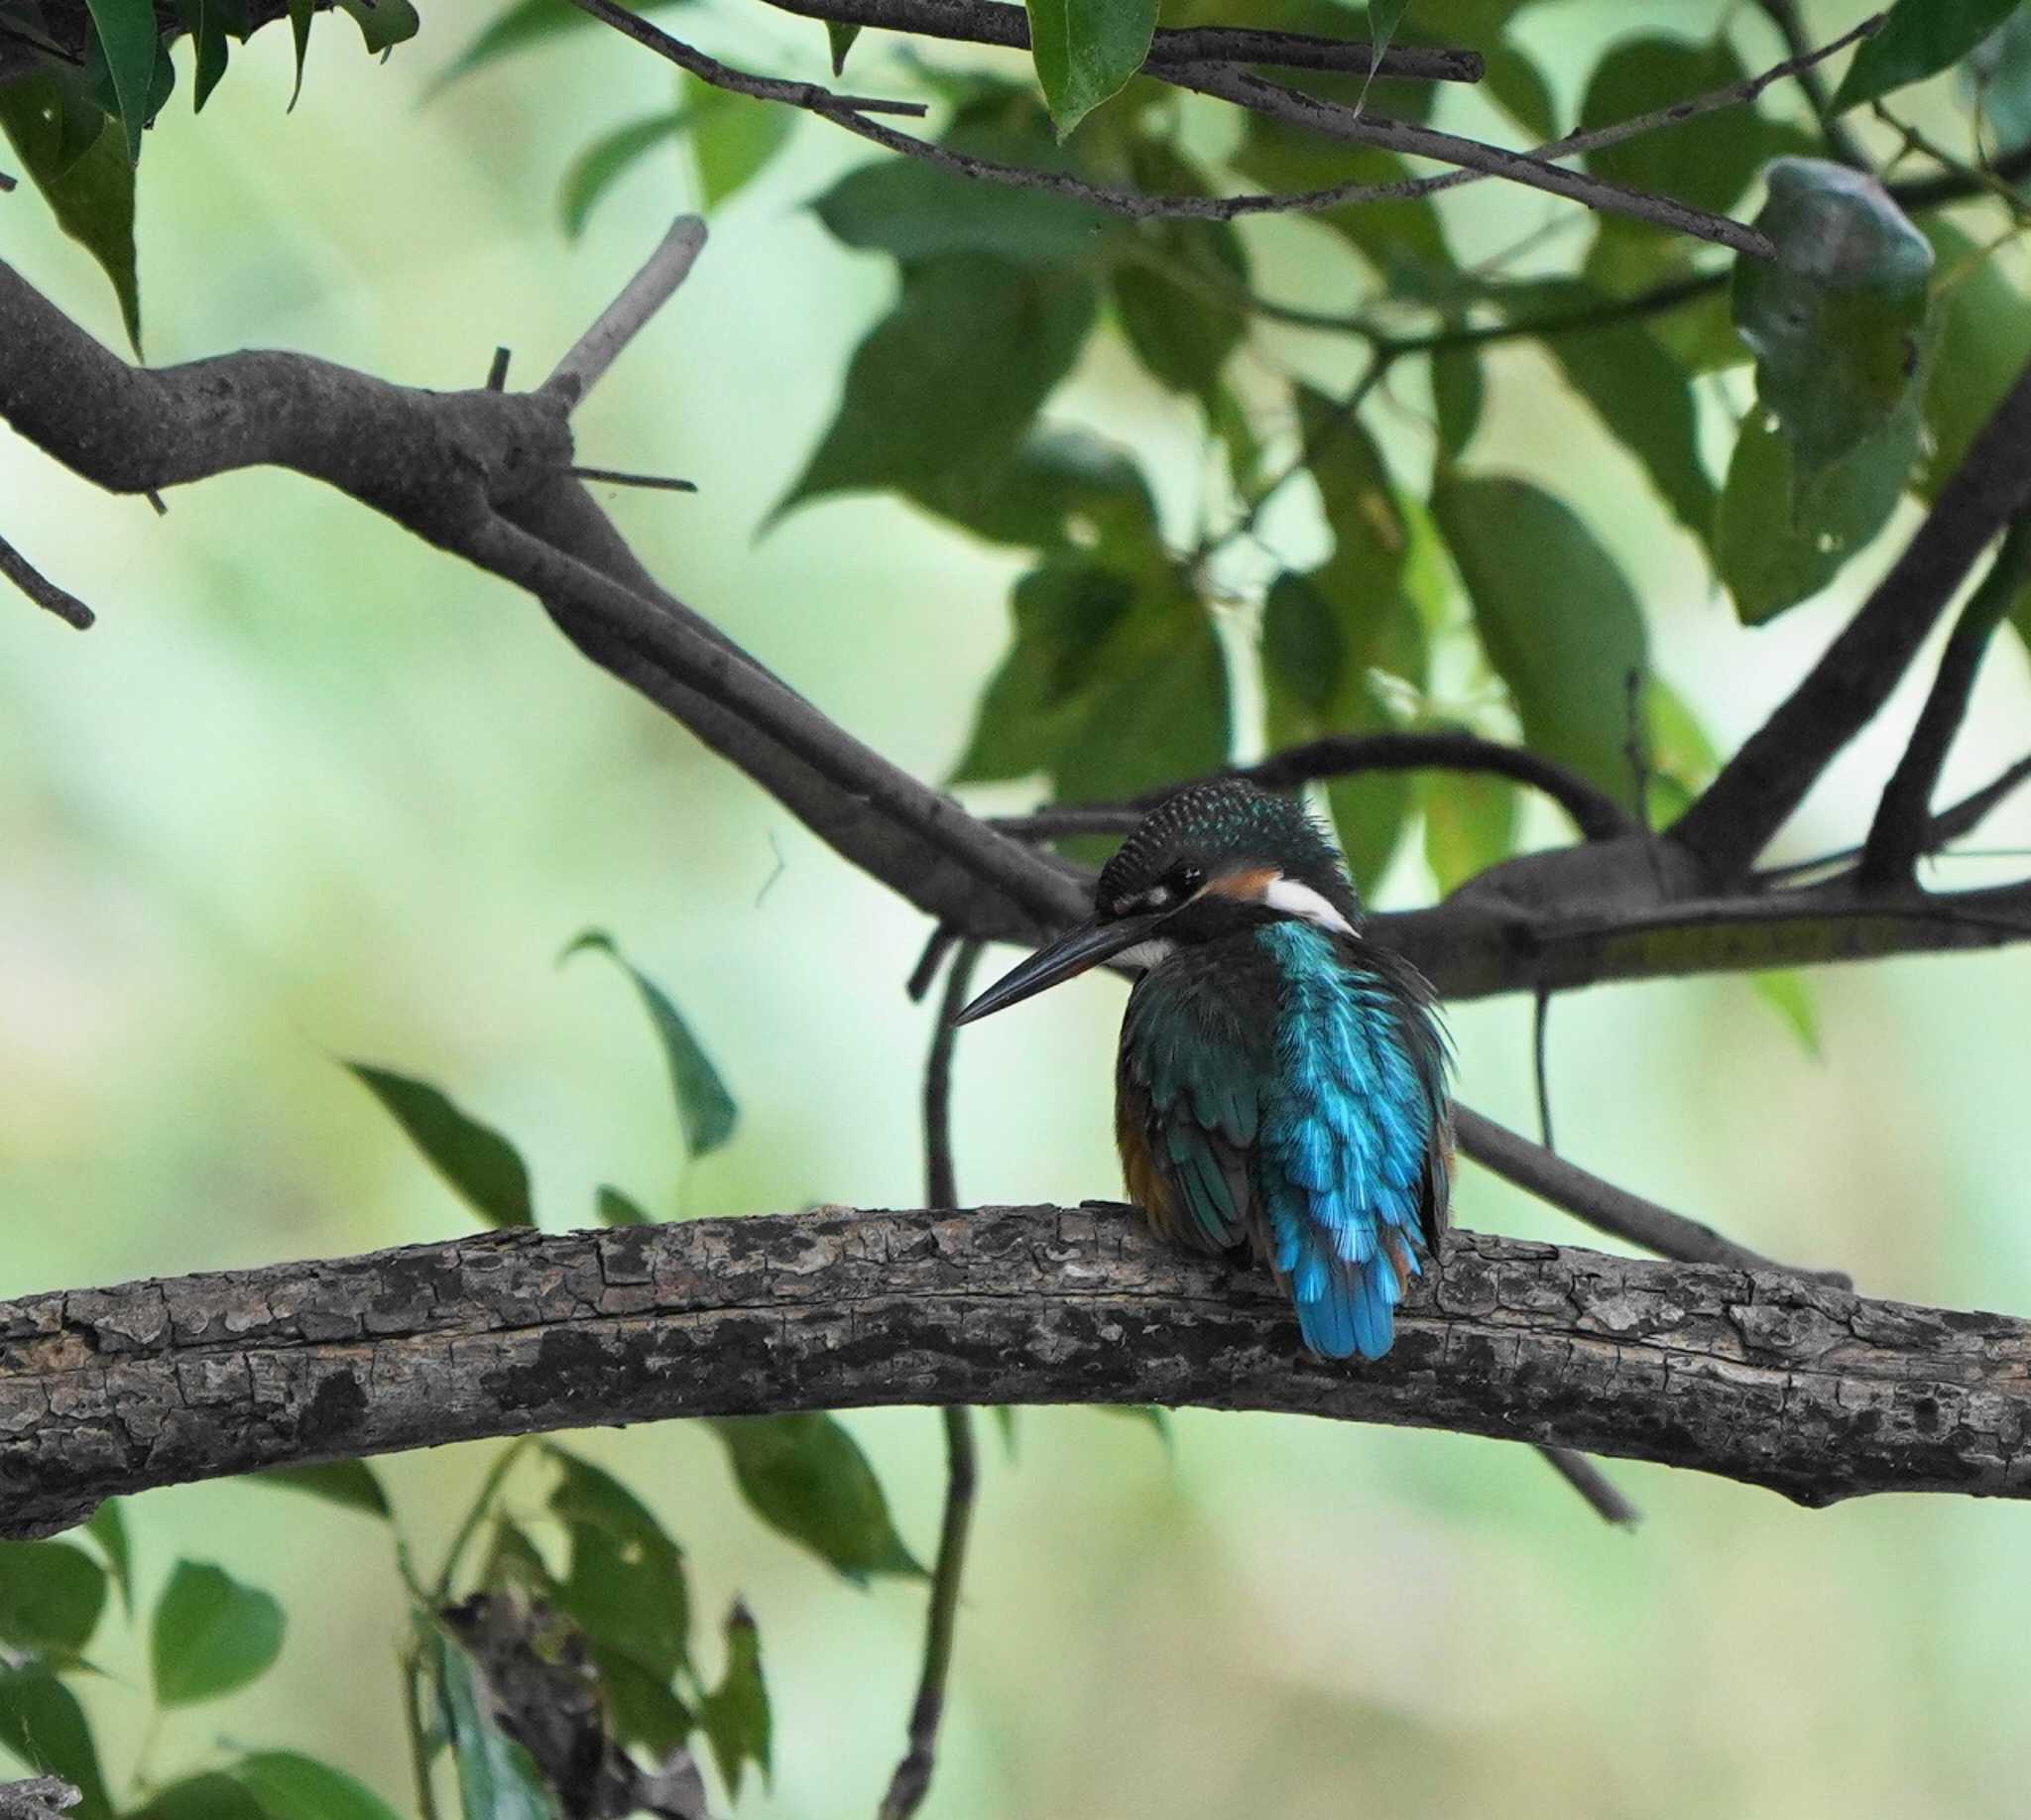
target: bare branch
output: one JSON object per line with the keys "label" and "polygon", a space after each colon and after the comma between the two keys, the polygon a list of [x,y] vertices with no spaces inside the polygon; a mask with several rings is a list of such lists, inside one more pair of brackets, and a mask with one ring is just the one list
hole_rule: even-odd
{"label": "bare branch", "polygon": [[1978,668],[1993,634],[2031,578],[2031,517],[2019,519],[2005,534],[1987,573],[1963,610],[1946,646],[1932,688],[1904,754],[1883,792],[1856,873],[1857,884],[1864,889],[1910,884],[1931,828],[1930,801],[1949,750],[1965,715]]}
{"label": "bare branch", "polygon": [[1726,765],[1704,793],[1669,831],[1669,839],[1692,854],[1717,881],[1744,871],[1797,805],[1828,763],[1879,710],[1971,565],[1999,531],[2031,506],[2031,364],[2026,367],[1938,494],[1926,520],[1863,606],[1805,678]]}
{"label": "bare branch", "polygon": [[695,214],[677,215],[666,234],[622,292],[551,372],[540,390],[562,396],[569,406],[581,401],[617,358],[684,282],[704,245],[707,232],[705,221]]}
{"label": "bare branch", "polygon": [[0,537],[0,576],[11,582],[34,604],[43,608],[76,629],[88,629],[95,621],[95,614],[86,604],[43,575],[25,556],[4,539]]}
{"label": "bare branch", "polygon": [[679,1416],[938,1402],[1134,1402],[1284,1410],[1486,1434],[1678,1465],[1769,1487],[1810,1506],[1889,1489],[2031,1497],[2031,1322],[1863,1299],[1800,1276],[1613,1257],[1458,1231],[1407,1299],[1390,1356],[1358,1370],[1305,1357],[1286,1302],[1264,1275],[1159,1245],[1121,1207],[735,1217],[554,1236],[519,1231],[380,1254],[36,1296],[0,1306],[0,1527],[18,1536],[77,1522],[102,1499],[167,1484],[494,1435]]}

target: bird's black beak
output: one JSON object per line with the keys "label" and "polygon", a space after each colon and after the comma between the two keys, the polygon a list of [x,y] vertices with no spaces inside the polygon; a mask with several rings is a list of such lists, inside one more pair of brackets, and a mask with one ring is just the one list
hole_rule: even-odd
{"label": "bird's black beak", "polygon": [[1149,937],[1169,912],[1150,912],[1104,922],[1087,922],[1042,948],[978,996],[954,1020],[955,1025],[963,1025],[993,1014],[1072,978]]}

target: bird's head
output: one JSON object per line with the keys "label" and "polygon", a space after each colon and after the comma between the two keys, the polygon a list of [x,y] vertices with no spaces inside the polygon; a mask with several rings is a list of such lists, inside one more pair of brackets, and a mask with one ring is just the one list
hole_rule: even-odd
{"label": "bird's head", "polygon": [[1150,811],[1124,842],[1099,876],[1094,917],[1034,954],[969,1004],[955,1022],[966,1023],[997,1012],[1113,958],[1153,967],[1182,946],[1209,940],[1249,924],[1284,916],[1351,933],[1360,912],[1356,892],[1331,841],[1299,803],[1239,780],[1222,780],[1182,789]]}

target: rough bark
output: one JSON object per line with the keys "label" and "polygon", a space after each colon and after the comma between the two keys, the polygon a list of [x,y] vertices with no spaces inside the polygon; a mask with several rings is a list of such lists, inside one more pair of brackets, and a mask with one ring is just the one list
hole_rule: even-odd
{"label": "rough bark", "polygon": [[1157,1245],[1112,1205],[944,1213],[836,1210],[565,1235],[497,1234],[362,1257],[48,1294],[0,1305],[0,1533],[32,1534],[80,1520],[99,1499],[173,1483],[506,1433],[663,1418],[894,1403],[1117,1401],[1283,1411],[1457,1430],[1674,1464],[1768,1487],[1809,1506],[1889,1490],[2031,1496],[2031,1323],[1876,1301],[1784,1273],[1646,1262],[1462,1232],[1407,1304],[1392,1355],[1373,1367],[1305,1359],[1287,1311],[1266,1279]]}

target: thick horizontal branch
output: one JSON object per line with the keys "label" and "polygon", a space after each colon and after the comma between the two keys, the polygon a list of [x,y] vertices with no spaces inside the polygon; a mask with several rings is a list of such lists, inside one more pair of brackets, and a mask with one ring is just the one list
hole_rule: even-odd
{"label": "thick horizontal branch", "polygon": [[1122,1208],[1096,1204],[948,1213],[833,1211],[557,1235],[500,1234],[356,1258],[44,1295],[0,1306],[0,1531],[22,1535],[77,1521],[101,1499],[174,1483],[510,1433],[659,1419],[883,1404],[1127,1402],[1281,1411],[1471,1432],[1673,1464],[1771,1488],[1810,1506],[1890,1490],[2031,1496],[2031,1324],[1866,1299],[1796,1275],[1631,1260],[1461,1232],[1408,1299],[1392,1354],[1375,1366],[1335,1366],[1303,1356],[1288,1308],[1265,1278],[1156,1243]]}

